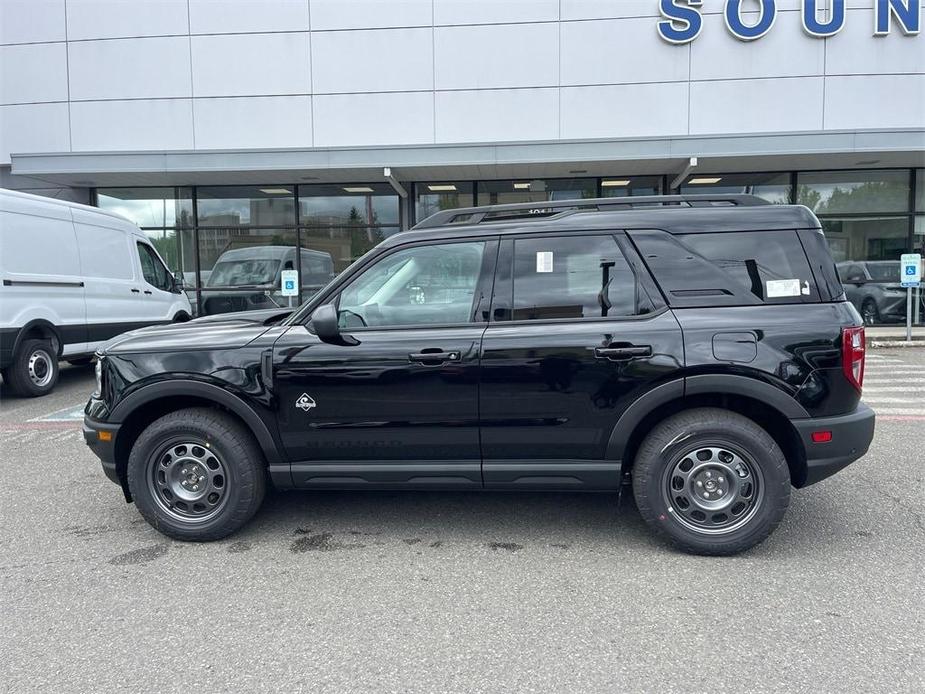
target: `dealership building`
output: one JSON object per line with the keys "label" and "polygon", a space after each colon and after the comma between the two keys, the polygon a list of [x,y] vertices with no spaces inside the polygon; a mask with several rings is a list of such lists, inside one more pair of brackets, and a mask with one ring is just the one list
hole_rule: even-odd
{"label": "dealership building", "polygon": [[182,275],[200,313],[247,309],[259,280],[276,275],[262,262],[247,272],[212,272],[223,253],[246,248],[257,259],[267,246],[302,247],[309,252],[291,255],[302,276],[303,298],[383,238],[443,209],[487,204],[680,193],[753,193],[773,203],[805,203],[820,217],[844,282],[892,284],[900,253],[925,250],[925,38],[921,34],[924,0],[308,0],[1,0],[0,16],[0,186],[86,202],[123,214],[145,229],[168,264]]}

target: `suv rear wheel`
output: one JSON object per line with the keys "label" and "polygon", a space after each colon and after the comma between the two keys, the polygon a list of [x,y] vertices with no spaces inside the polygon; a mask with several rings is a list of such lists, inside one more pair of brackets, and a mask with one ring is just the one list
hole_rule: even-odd
{"label": "suv rear wheel", "polygon": [[130,453],[127,469],[129,489],[142,516],[155,528],[169,537],[189,541],[208,541],[220,539],[240,529],[258,510],[265,492],[265,464],[260,451],[250,433],[233,418],[219,411],[203,408],[191,408],[170,413],[152,423],[139,436]]}
{"label": "suv rear wheel", "polygon": [[32,397],[43,396],[51,392],[58,380],[59,369],[57,356],[50,341],[38,339],[26,339],[19,345],[11,365],[3,371],[4,380],[14,393],[26,397]]}
{"label": "suv rear wheel", "polygon": [[773,438],[753,420],[725,410],[702,408],[676,414],[655,427],[640,446],[633,469],[633,487],[637,506],[647,523],[666,536],[679,548],[692,553],[712,555],[730,555],[749,549],[766,539],[780,522],[789,503],[790,479],[786,459]]}

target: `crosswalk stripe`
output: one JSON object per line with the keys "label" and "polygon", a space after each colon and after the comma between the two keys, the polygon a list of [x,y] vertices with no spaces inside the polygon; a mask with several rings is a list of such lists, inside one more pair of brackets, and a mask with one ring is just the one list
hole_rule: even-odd
{"label": "crosswalk stripe", "polygon": [[896,381],[892,381],[894,385],[885,386],[881,385],[876,385],[868,388],[868,383],[864,382],[864,393],[925,393],[925,387],[921,386],[909,386],[899,385]]}
{"label": "crosswalk stripe", "polygon": [[888,407],[883,408],[879,407],[874,407],[875,414],[880,415],[888,415],[925,416],[925,410],[919,409]]}
{"label": "crosswalk stripe", "polygon": [[925,401],[920,398],[871,398],[865,397],[863,401],[872,407],[878,404],[901,405],[921,405],[923,410],[925,410]]}

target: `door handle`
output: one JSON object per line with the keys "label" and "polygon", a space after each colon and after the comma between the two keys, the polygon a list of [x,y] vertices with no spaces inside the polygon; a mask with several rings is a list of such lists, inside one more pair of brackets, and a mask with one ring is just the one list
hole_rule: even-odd
{"label": "door handle", "polygon": [[628,360],[637,357],[652,356],[652,348],[648,345],[643,346],[605,347],[595,348],[594,353],[596,358],[603,358],[614,361]]}
{"label": "door handle", "polygon": [[150,295],[153,293],[149,290],[144,290],[143,294]]}
{"label": "door handle", "polygon": [[455,351],[446,352],[438,350],[433,351],[408,354],[409,361],[429,365],[437,365],[449,362],[456,362],[460,361],[460,353]]}
{"label": "door handle", "polygon": [[133,293],[140,293],[140,290],[136,288],[132,288],[131,291]]}

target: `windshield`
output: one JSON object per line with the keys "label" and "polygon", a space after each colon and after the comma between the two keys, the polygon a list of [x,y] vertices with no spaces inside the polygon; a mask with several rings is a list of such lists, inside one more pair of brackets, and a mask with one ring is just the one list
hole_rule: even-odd
{"label": "windshield", "polygon": [[879,262],[875,263],[867,263],[867,269],[872,281],[885,282],[899,282],[900,270],[900,264],[897,262]]}
{"label": "windshield", "polygon": [[208,287],[227,286],[239,286],[273,284],[280,264],[280,260],[268,259],[247,259],[245,260],[218,262],[214,267],[206,283]]}

